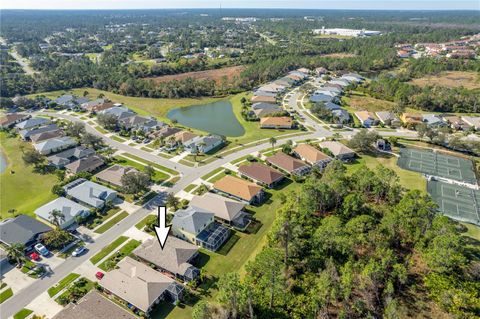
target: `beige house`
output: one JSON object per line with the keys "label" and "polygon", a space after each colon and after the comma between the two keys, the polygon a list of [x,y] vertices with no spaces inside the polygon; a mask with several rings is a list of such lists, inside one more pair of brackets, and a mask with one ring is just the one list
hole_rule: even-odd
{"label": "beige house", "polygon": [[293,151],[295,155],[296,155],[301,159],[309,164],[313,166],[318,166],[319,168],[323,168],[333,159],[321,151],[320,151],[314,147],[308,144],[301,144],[296,146]]}

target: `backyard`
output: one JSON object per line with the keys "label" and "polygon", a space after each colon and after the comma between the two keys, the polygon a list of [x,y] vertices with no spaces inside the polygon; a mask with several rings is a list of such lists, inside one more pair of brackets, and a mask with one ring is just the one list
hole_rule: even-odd
{"label": "backyard", "polygon": [[[13,217],[14,213],[20,213],[33,216],[33,212],[37,208],[56,197],[50,190],[57,181],[56,175],[50,174],[41,174],[33,172],[33,167],[26,166],[22,158],[22,149],[32,147],[27,143],[22,141],[18,138],[9,138],[5,132],[0,132],[0,137],[1,151],[7,162],[7,166],[4,172],[0,174],[0,184],[4,186],[0,188],[0,219],[4,219],[9,217]],[[9,211],[15,208],[15,212]]]}

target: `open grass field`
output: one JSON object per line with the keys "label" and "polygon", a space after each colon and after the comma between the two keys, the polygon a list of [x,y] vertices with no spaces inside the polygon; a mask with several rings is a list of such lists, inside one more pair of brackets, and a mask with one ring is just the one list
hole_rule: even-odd
{"label": "open grass field", "polygon": [[151,115],[163,120],[169,120],[166,116],[169,110],[175,108],[196,105],[213,102],[221,100],[220,98],[195,98],[173,99],[168,99],[135,97],[131,97],[91,88],[83,88],[79,89],[74,89],[66,91],[55,91],[29,95],[30,97],[34,97],[36,95],[44,95],[50,98],[55,98],[63,94],[75,94],[82,97],[84,92],[88,92],[87,97],[91,99],[97,98],[99,94],[104,94],[105,97],[117,103],[122,103],[139,114],[142,115]]}
{"label": "open grass field", "polygon": [[118,247],[128,239],[128,237],[122,236],[121,236],[107,246],[104,247],[101,251],[91,258],[90,259],[93,265],[97,263],[104,258]]}
{"label": "open grass field", "polygon": [[59,293],[59,292],[75,280],[80,277],[80,275],[76,273],[71,273],[68,275],[57,283],[57,284],[52,287],[48,289],[48,293],[50,297],[52,297]]}
{"label": "open grass field", "polygon": [[[281,203],[279,199],[279,194],[298,190],[301,185],[287,180],[279,189],[273,190],[267,190],[268,196],[268,200],[262,205],[258,207],[248,206],[248,209],[254,213],[254,217],[262,224],[256,233],[246,234],[239,232],[234,233],[239,238],[233,246],[228,252],[224,253],[224,247],[221,248],[219,252],[212,252],[201,249],[201,257],[206,263],[203,268],[208,277],[213,277],[217,278],[233,270],[238,270],[241,276],[245,276],[245,266],[247,262],[255,258],[255,257],[265,245],[267,241],[266,235],[271,228],[276,215],[276,211],[281,207]],[[175,307],[168,313],[167,318],[184,319],[191,318],[192,307],[188,306],[182,307]],[[204,296],[209,300],[215,300],[217,292],[212,286]],[[164,316],[154,316],[154,318],[164,318]]]}
{"label": "open grass field", "polygon": [[346,165],[348,173],[353,173],[359,169],[362,165],[366,165],[368,168],[373,169],[380,164],[395,171],[400,179],[400,184],[404,187],[410,189],[417,189],[421,191],[426,193],[426,187],[427,183],[425,178],[419,173],[403,169],[397,166],[397,157],[386,154],[382,154],[377,157],[369,155],[363,155],[358,159],[354,163]]}
{"label": "open grass field", "polygon": [[332,53],[328,54],[322,54],[321,57],[336,58],[347,58],[354,57],[357,55],[350,53]]}
{"label": "open grass field", "polygon": [[231,66],[218,69],[207,70],[170,75],[166,75],[157,77],[150,78],[156,83],[169,82],[175,80],[182,80],[188,78],[192,78],[196,80],[213,80],[217,83],[221,83],[224,76],[226,76],[227,80],[231,80],[235,77],[238,77],[245,68],[244,66]]}
{"label": "open grass field", "polygon": [[447,87],[463,87],[467,89],[480,89],[480,78],[479,74],[475,72],[461,71],[447,71],[449,72],[444,72],[438,75],[429,75],[421,78],[413,79],[410,83],[423,87],[428,86],[435,85]]}
{"label": "open grass field", "polygon": [[394,107],[394,103],[389,101],[378,99],[364,95],[361,93],[354,92],[348,97],[343,97],[342,100],[347,103],[350,112],[362,111],[365,110],[373,112],[386,110],[390,110]]}
{"label": "open grass field", "polygon": [[33,172],[33,167],[25,165],[22,159],[22,148],[31,148],[30,144],[22,141],[18,138],[8,138],[6,133],[0,131],[0,148],[7,161],[7,166],[4,172],[0,174],[0,219],[3,219],[14,216],[8,210],[15,209],[17,213],[27,214],[32,216],[35,209],[56,197],[50,190],[57,181],[56,175],[50,174],[41,174]]}
{"label": "open grass field", "polygon": [[95,230],[94,231],[95,233],[102,234],[118,223],[122,220],[128,216],[128,213],[124,211],[120,213],[119,213],[102,225]]}
{"label": "open grass field", "polygon": [[23,319],[29,317],[33,312],[32,310],[25,308],[23,308],[23,309],[16,313],[13,317],[15,319]]}

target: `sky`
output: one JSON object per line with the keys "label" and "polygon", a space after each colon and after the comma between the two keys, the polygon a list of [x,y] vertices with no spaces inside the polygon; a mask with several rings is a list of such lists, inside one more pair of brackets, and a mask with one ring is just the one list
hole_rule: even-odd
{"label": "sky", "polygon": [[388,10],[480,10],[480,0],[461,0],[457,1],[447,0],[405,0],[401,1],[379,0],[349,0],[343,1],[321,0],[219,0],[103,0],[78,0],[74,1],[64,0],[2,0],[0,3],[0,8],[5,9],[118,9],[183,8],[217,8],[221,6],[224,8],[292,8],[301,9],[306,8],[321,9]]}

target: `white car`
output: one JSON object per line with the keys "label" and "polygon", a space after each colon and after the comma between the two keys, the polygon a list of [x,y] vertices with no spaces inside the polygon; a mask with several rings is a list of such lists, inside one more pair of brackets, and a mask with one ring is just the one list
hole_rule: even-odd
{"label": "white car", "polygon": [[80,256],[84,251],[85,253],[86,249],[84,246],[80,246],[78,247],[72,252],[72,256],[75,257]]}
{"label": "white car", "polygon": [[43,244],[39,243],[34,246],[35,250],[43,256],[45,257],[49,255],[50,253],[49,251]]}

